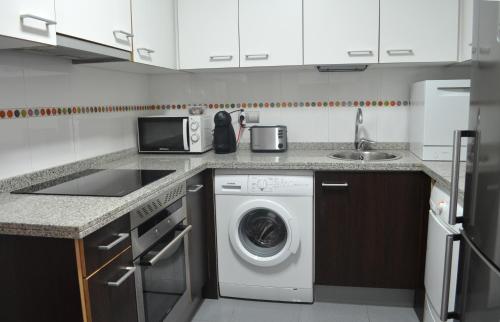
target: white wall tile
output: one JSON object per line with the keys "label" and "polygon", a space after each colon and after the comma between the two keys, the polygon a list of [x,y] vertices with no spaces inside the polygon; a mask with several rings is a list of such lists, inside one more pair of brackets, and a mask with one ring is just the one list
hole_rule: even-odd
{"label": "white wall tile", "polygon": [[33,171],[52,167],[76,161],[73,127],[73,118],[70,116],[63,116],[59,117],[35,118],[28,118],[30,148],[31,152],[32,168]]}
{"label": "white wall tile", "polygon": [[28,120],[26,119],[13,119],[15,120],[4,121],[0,121],[0,178],[7,178],[28,172],[31,168],[31,158],[29,141]]}
{"label": "white wall tile", "polygon": [[0,52],[0,108],[15,107],[13,108],[24,107],[26,104],[25,99],[24,82],[23,73],[24,73],[22,57],[11,52]]}

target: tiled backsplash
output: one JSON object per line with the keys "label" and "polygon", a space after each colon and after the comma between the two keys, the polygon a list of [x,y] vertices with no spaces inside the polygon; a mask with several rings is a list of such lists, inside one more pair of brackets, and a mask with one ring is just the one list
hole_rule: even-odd
{"label": "tiled backsplash", "polygon": [[[150,97],[152,104],[169,104],[176,107],[186,103],[199,103],[208,104],[209,111],[214,112],[221,108],[243,108],[260,112],[260,124],[269,125],[282,124],[288,126],[288,139],[292,142],[351,142],[354,137],[355,107],[363,107],[364,113],[363,135],[380,142],[408,142],[408,134],[410,85],[417,81],[428,79],[468,78],[468,66],[444,67],[400,67],[386,65],[384,66],[370,67],[364,72],[338,73],[319,73],[313,68],[257,71],[207,72],[151,76]],[[186,112],[177,108],[167,110],[167,114],[182,114]],[[249,141],[248,133],[243,136],[243,142]]]}
{"label": "tiled backsplash", "polygon": [[[107,153],[135,147],[135,118],[144,112],[141,107],[148,103],[148,88],[149,80],[147,76],[98,69],[74,65],[67,61],[48,57],[35,56],[11,52],[1,52],[0,57],[0,119],[0,148],[0,178],[10,177]],[[111,108],[123,112],[117,113],[102,112]],[[84,113],[78,113],[78,106],[85,107]]]}
{"label": "tiled backsplash", "polygon": [[[467,78],[467,67],[374,67],[362,73],[319,73],[313,69],[282,70],[181,73],[150,76],[100,69],[72,64],[59,59],[11,52],[1,52],[0,60],[0,179],[136,146],[136,116],[147,113],[186,114],[189,104],[206,104],[211,114],[221,109],[241,108],[259,111],[261,124],[283,124],[288,126],[289,142],[351,142],[354,135],[355,107],[363,107],[365,116],[364,130],[369,138],[385,142],[407,142],[409,88],[413,82],[425,79]],[[247,132],[243,137],[243,142],[250,140]]]}

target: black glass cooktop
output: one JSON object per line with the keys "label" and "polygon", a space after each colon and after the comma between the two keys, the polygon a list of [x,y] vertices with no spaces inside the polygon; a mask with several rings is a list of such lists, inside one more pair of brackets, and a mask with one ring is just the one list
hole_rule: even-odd
{"label": "black glass cooktop", "polygon": [[121,169],[91,169],[80,172],[35,185],[11,192],[17,194],[65,195],[82,196],[117,197],[122,197],[176,171],[173,170],[143,170]]}

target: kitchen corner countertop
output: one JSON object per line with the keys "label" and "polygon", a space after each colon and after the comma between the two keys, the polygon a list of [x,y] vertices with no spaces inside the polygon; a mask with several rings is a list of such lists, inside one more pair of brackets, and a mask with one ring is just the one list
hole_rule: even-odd
{"label": "kitchen corner countertop", "polygon": [[[30,195],[11,194],[7,192],[0,193],[0,234],[79,239],[86,236],[127,213],[172,185],[180,183],[206,169],[252,169],[291,170],[295,169],[351,171],[423,171],[436,181],[444,190],[449,190],[451,171],[451,162],[430,162],[422,161],[406,150],[387,151],[402,155],[400,159],[389,161],[353,161],[335,160],[328,157],[330,150],[293,150],[283,153],[253,153],[248,150],[241,150],[236,153],[220,155],[210,152],[200,155],[145,155],[129,154],[108,162],[98,162],[90,165],[91,168],[108,169],[144,169],[177,170],[172,174],[167,176],[123,197],[91,197],[69,196]],[[460,200],[463,200],[463,193],[465,165],[461,169]],[[52,179],[62,175],[54,168]],[[83,166],[78,171],[86,170]]]}

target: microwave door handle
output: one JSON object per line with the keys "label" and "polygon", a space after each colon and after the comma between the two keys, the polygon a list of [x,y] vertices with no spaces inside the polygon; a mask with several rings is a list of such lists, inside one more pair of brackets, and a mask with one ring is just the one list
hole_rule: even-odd
{"label": "microwave door handle", "polygon": [[189,119],[185,118],[183,120],[183,131],[184,131],[183,135],[183,139],[184,151],[188,151],[189,150],[188,141],[188,120]]}
{"label": "microwave door handle", "polygon": [[185,235],[191,231],[192,227],[193,226],[189,225],[167,245],[162,249],[152,258],[148,261],[142,264],[143,265],[150,266],[154,266],[162,257],[162,256],[173,248],[183,239]]}

